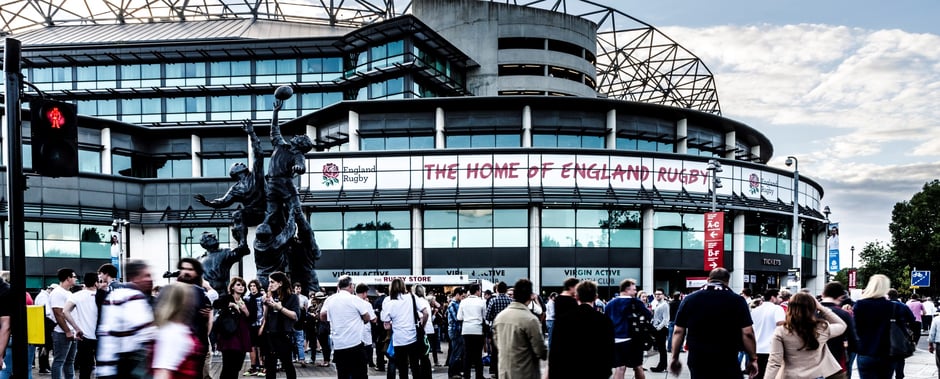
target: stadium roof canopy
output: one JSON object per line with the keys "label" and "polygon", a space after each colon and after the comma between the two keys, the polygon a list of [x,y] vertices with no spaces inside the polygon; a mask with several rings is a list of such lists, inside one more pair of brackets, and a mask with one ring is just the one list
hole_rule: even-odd
{"label": "stadium roof canopy", "polygon": [[[110,25],[172,23],[179,25],[187,21],[236,20],[279,21],[317,25],[332,28],[356,28],[410,12],[412,0],[241,0],[0,0],[0,36],[16,36],[35,29],[71,25]],[[704,63],[692,53],[652,26],[612,7],[587,0],[480,0],[544,9],[585,18],[597,24],[597,91],[608,98],[652,103],[692,109],[714,114],[721,114],[714,77]],[[171,32],[162,35],[176,35]]]}

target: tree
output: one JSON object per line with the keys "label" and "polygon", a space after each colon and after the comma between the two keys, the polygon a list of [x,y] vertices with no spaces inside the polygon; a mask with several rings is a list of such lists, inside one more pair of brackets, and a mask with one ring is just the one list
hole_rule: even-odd
{"label": "tree", "polygon": [[[919,270],[930,270],[935,273],[938,268],[937,262],[940,257],[940,180],[934,180],[925,184],[922,190],[914,195],[909,201],[897,203],[892,211],[892,220],[889,227],[892,237],[892,243],[898,260],[910,268],[915,267]],[[934,282],[931,288],[935,287],[938,283]],[[905,272],[909,279],[910,272]]]}
{"label": "tree", "polygon": [[898,255],[892,246],[884,242],[877,241],[867,243],[860,253],[860,257],[865,264],[858,269],[857,278],[857,284],[858,288],[864,288],[868,280],[872,275],[879,274],[883,274],[889,278],[893,287],[903,294],[909,293],[910,273],[910,266]]}

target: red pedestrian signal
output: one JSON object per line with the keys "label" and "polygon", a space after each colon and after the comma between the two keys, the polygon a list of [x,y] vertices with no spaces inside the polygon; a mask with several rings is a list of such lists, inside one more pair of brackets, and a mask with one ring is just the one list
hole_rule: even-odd
{"label": "red pedestrian signal", "polygon": [[30,102],[31,117],[30,121],[32,152],[32,167],[39,175],[53,177],[73,177],[78,175],[77,107],[73,104],[59,101],[47,100],[35,100]]}

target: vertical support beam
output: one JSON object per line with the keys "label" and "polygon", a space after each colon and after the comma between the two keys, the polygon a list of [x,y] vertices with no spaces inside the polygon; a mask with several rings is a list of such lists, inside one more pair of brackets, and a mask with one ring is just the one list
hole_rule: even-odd
{"label": "vertical support beam", "polygon": [[642,262],[642,277],[640,280],[643,290],[649,291],[653,289],[655,285],[654,278],[654,237],[653,220],[655,212],[651,207],[642,211]]}
{"label": "vertical support beam", "polygon": [[814,294],[821,294],[826,284],[826,277],[828,270],[828,263],[827,234],[828,230],[823,230],[823,232],[817,234],[815,243],[816,247],[817,255],[815,262],[815,277],[806,285],[812,289]]}
{"label": "vertical support beam", "polygon": [[681,154],[686,154],[688,151],[688,134],[687,119],[679,119],[676,124],[676,153]]}
{"label": "vertical support beam", "polygon": [[349,151],[360,151],[360,138],[358,132],[360,124],[360,119],[358,113],[354,111],[350,110],[348,117],[349,147]]}
{"label": "vertical support beam", "polygon": [[736,132],[732,130],[732,131],[725,133],[725,151],[724,158],[731,159],[736,159]]}
{"label": "vertical support beam", "polygon": [[531,107],[527,105],[523,107],[522,122],[522,147],[532,147],[532,126]]}
{"label": "vertical support beam", "polygon": [[529,278],[533,285],[533,289],[536,293],[540,293],[541,283],[540,236],[540,208],[537,206],[530,206],[529,211],[529,227],[528,231],[529,237]]}
{"label": "vertical support beam", "polygon": [[113,146],[111,134],[111,128],[103,128],[101,131],[101,143],[103,147],[101,155],[101,160],[102,174],[109,175],[113,175],[112,156],[112,152]]}
{"label": "vertical support beam", "polygon": [[616,135],[617,130],[616,117],[616,109],[612,109],[607,112],[606,125],[605,148],[609,150],[616,150]]}
{"label": "vertical support beam", "polygon": [[733,267],[731,281],[731,286],[736,293],[740,293],[744,287],[745,263],[745,215],[741,213],[735,215],[733,220],[732,245],[732,265]]}
{"label": "vertical support beam", "polygon": [[414,206],[411,208],[412,218],[412,275],[423,275],[423,214],[420,207]]}
{"label": "vertical support beam", "polygon": [[202,159],[199,154],[201,153],[201,138],[197,135],[193,134],[191,137],[192,165],[192,177],[197,178],[202,177]]}
{"label": "vertical support beam", "polygon": [[435,149],[446,149],[445,125],[445,114],[443,108],[437,107],[435,110]]}

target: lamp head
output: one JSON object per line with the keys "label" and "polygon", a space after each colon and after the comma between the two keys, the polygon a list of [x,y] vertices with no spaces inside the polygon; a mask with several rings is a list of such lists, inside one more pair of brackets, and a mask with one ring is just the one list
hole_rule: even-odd
{"label": "lamp head", "polygon": [[795,162],[793,157],[788,157],[785,162],[786,166],[788,166],[788,167],[794,164]]}
{"label": "lamp head", "polygon": [[831,213],[830,207],[829,206],[825,206],[822,212],[827,218]]}

